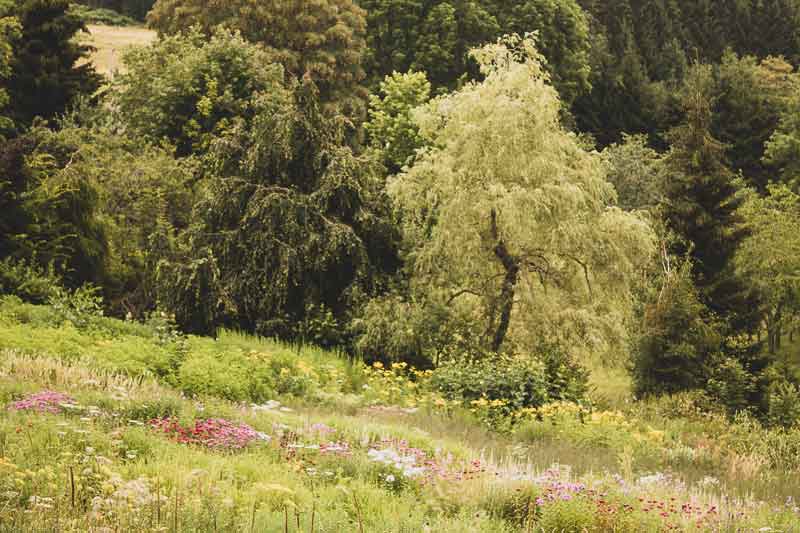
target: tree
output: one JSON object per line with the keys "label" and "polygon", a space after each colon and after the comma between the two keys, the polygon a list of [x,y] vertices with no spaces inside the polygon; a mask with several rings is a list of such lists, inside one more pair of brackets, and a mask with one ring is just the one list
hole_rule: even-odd
{"label": "tree", "polygon": [[627,210],[642,210],[655,211],[662,206],[667,185],[663,156],[649,146],[645,135],[630,135],[623,134],[623,143],[610,145],[603,152],[604,157],[608,163],[610,168],[607,179],[613,184],[617,193],[619,206]]}
{"label": "tree", "polygon": [[370,294],[380,287],[381,276],[397,269],[394,232],[381,192],[382,177],[371,159],[353,154],[343,143],[341,121],[322,114],[313,83],[309,81],[297,87],[278,86],[255,96],[253,120],[235,119],[225,135],[215,142],[206,162],[208,174],[203,196],[194,209],[192,227],[179,239],[178,248],[157,265],[161,303],[176,313],[179,323],[189,331],[209,333],[223,323],[265,335],[300,340],[322,320],[346,321],[351,307],[361,294]]}
{"label": "tree", "polygon": [[98,198],[96,190],[68,164],[76,150],[75,146],[60,139],[49,130],[39,128],[0,145],[0,207],[6,215],[0,225],[0,256],[34,262],[43,267],[53,264],[69,286],[75,287],[87,282],[102,283],[105,275],[105,262],[108,251],[104,225],[97,215]]}
{"label": "tree", "polygon": [[417,150],[423,147],[425,142],[413,120],[412,112],[429,101],[431,87],[424,73],[412,73],[402,74],[395,72],[380,84],[380,96],[374,95],[370,96],[369,121],[364,125],[369,138],[370,145],[382,152],[383,161],[390,173],[396,173],[405,165],[411,162]]}
{"label": "tree", "polygon": [[4,84],[11,74],[12,70],[11,68],[13,56],[13,43],[19,36],[20,25],[16,17],[10,16],[12,5],[10,1],[0,0],[0,141],[3,141],[3,132],[9,130],[13,127],[13,123],[10,118],[4,116],[4,112],[10,100],[8,92]]}
{"label": "tree", "polygon": [[420,130],[433,146],[419,155],[413,165],[390,182],[389,189],[403,220],[413,284],[421,290],[447,290],[450,304],[472,307],[487,350],[501,351],[509,335],[519,340],[558,322],[559,328],[600,322],[605,310],[608,314],[625,313],[630,277],[651,253],[652,235],[646,222],[613,206],[614,189],[605,179],[604,166],[598,156],[585,152],[575,138],[560,126],[560,104],[532,41],[511,37],[473,52],[486,79],[480,83],[471,83],[453,94],[433,100],[419,116]]}
{"label": "tree", "polygon": [[162,34],[174,34],[198,25],[206,35],[211,35],[216,27],[222,25],[240,32],[246,40],[263,45],[267,61],[282,64],[288,74],[298,79],[308,76],[317,84],[322,102],[338,102],[351,115],[361,115],[365,92],[360,86],[364,73],[361,63],[365,50],[365,12],[350,0],[319,0],[310,3],[302,0],[281,1],[277,0],[230,0],[223,2],[209,2],[205,0],[158,0],[148,16],[148,23]]}
{"label": "tree", "polygon": [[86,5],[95,8],[100,8],[109,9],[128,16],[140,21],[144,21],[147,14],[152,8],[156,0],[79,0],[77,3]]}
{"label": "tree", "polygon": [[254,96],[265,91],[272,91],[283,84],[283,71],[279,65],[271,64],[269,55],[257,46],[246,41],[238,34],[227,30],[215,31],[209,40],[196,30],[163,38],[146,47],[134,48],[123,57],[126,69],[115,81],[113,99],[118,118],[131,137],[142,137],[155,144],[165,141],[175,145],[177,155],[202,154],[209,150],[213,140],[227,131],[235,119],[250,120],[254,114]]}
{"label": "tree", "polygon": [[666,160],[668,175],[667,200],[664,212],[668,228],[678,237],[671,248],[678,257],[691,257],[693,280],[700,293],[701,302],[728,322],[734,333],[753,328],[753,303],[746,287],[733,271],[732,257],[747,233],[737,212],[739,202],[733,174],[725,163],[725,146],[711,135],[714,83],[711,66],[697,64],[691,68],[681,92],[681,102],[685,116],[683,124],[675,128],[669,135],[672,145]]}
{"label": "tree", "polygon": [[722,349],[722,338],[718,326],[702,302],[693,282],[690,264],[686,262],[665,269],[660,277],[656,293],[645,306],[634,352],[632,371],[637,395],[670,393],[703,388],[712,372],[714,363]]}
{"label": "tree", "polygon": [[784,185],[773,185],[768,188],[768,195],[763,197],[752,191],[744,193],[745,199],[739,211],[749,231],[748,237],[742,242],[735,259],[737,271],[741,277],[750,280],[760,295],[761,311],[766,326],[769,352],[773,355],[780,346],[785,326],[795,312],[800,301],[800,197]]}
{"label": "tree", "polygon": [[76,148],[70,156],[69,172],[90,186],[97,194],[96,217],[102,221],[107,248],[102,289],[106,307],[109,312],[118,316],[130,315],[139,318],[156,308],[154,269],[161,250],[153,250],[152,236],[158,234],[173,239],[188,228],[195,199],[194,183],[197,172],[197,161],[191,158],[176,159],[166,150],[116,133],[107,125],[79,126],[73,123],[65,123],[55,137],[60,142]]}
{"label": "tree", "polygon": [[504,1],[494,2],[492,10],[503,33],[516,33],[522,35],[528,32],[537,32],[537,48],[546,60],[545,67],[550,74],[552,82],[568,108],[577,97],[591,90],[590,77],[590,48],[589,27],[586,15],[576,0],[515,0],[510,2]]}
{"label": "tree", "polygon": [[796,74],[785,73],[785,77],[791,89],[787,104],[780,117],[778,126],[767,142],[764,157],[764,163],[777,173],[777,177],[796,191],[800,189],[800,77]]}
{"label": "tree", "polygon": [[69,10],[69,2],[65,0],[26,0],[17,7],[15,12],[21,26],[21,36],[15,42],[11,76],[7,83],[12,105],[11,116],[18,126],[28,126],[37,115],[49,120],[64,112],[71,103],[80,95],[92,94],[99,86],[100,79],[90,62],[79,63],[86,58],[90,48],[77,42],[75,37],[78,32],[87,30],[82,20]]}
{"label": "tree", "polygon": [[773,58],[759,62],[752,56],[740,57],[729,51],[723,56],[721,64],[715,68],[716,83],[714,113],[711,128],[717,138],[727,146],[726,154],[732,169],[743,174],[747,182],[763,193],[769,181],[774,178],[774,170],[767,167],[763,161],[767,142],[777,128],[788,95],[791,91],[791,79],[792,67],[781,59]]}
{"label": "tree", "polygon": [[395,72],[420,71],[425,73],[434,90],[455,88],[463,79],[478,73],[476,67],[467,54],[470,48],[495,38],[501,32],[496,20],[483,3],[467,0],[362,0],[358,2],[367,12],[367,52],[364,63],[370,84],[376,86],[385,77]]}

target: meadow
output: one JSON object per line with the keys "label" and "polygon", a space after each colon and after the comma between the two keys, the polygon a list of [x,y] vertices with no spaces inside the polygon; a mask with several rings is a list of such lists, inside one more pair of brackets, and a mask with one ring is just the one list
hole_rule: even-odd
{"label": "meadow", "polygon": [[80,34],[79,41],[94,48],[89,59],[99,73],[109,76],[123,68],[122,57],[125,52],[133,46],[147,45],[156,39],[156,32],[139,26],[115,26],[96,24],[87,24],[88,34]]}
{"label": "meadow", "polygon": [[415,371],[404,364],[368,366],[316,348],[290,346],[225,330],[217,339],[180,335],[162,315],[141,324],[23,303],[12,296],[0,301],[0,531],[355,531],[360,532],[533,531],[797,531],[800,513],[794,498],[800,490],[800,430],[767,429],[744,415],[734,420],[699,409],[697,396],[683,395],[647,402],[609,401],[597,383],[594,405],[557,402],[523,412],[505,412],[503,400],[466,402],[444,397],[430,384],[430,371]]}

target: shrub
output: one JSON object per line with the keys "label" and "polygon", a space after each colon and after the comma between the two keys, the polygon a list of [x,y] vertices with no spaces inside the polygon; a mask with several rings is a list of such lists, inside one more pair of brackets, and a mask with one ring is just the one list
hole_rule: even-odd
{"label": "shrub", "polygon": [[657,297],[645,308],[642,326],[632,363],[632,370],[635,386],[635,391],[637,395],[672,393],[703,387],[710,373],[711,362],[720,349],[722,340],[716,323],[707,316],[709,312],[700,300],[691,278],[690,265],[685,264],[666,279]]}
{"label": "shrub", "polygon": [[582,400],[588,388],[588,372],[574,361],[567,352],[557,345],[542,343],[528,356],[491,355],[481,359],[472,358],[461,361],[451,360],[434,371],[431,380],[432,387],[451,399],[458,399],[468,403],[480,400],[500,402],[509,411],[530,407],[538,407],[554,400],[577,401]]}
{"label": "shrub", "polygon": [[711,377],[708,382],[706,388],[710,395],[726,408],[732,414],[747,409],[751,404],[751,397],[756,389],[756,382],[754,376],[747,371],[740,361],[726,356],[716,366]]}
{"label": "shrub", "polygon": [[768,410],[767,417],[768,421],[771,425],[780,426],[788,428],[795,426],[800,420],[800,392],[795,385],[784,380],[772,384],[769,389],[768,398]]}
{"label": "shrub", "polygon": [[36,304],[42,304],[48,301],[53,295],[56,288],[61,285],[61,280],[54,270],[52,265],[46,269],[23,260],[17,261],[10,258],[0,261],[0,294],[8,294],[17,296],[24,301]]}
{"label": "shrub", "polygon": [[491,358],[447,363],[434,371],[431,378],[431,383],[434,388],[450,399],[457,399],[467,403],[483,399],[488,400],[507,401],[509,409],[517,409],[541,406],[549,400],[547,376],[544,363],[534,359],[503,356]]}
{"label": "shrub", "polygon": [[79,4],[70,4],[70,12],[74,14],[87,24],[97,24],[113,26],[129,26],[136,25],[136,21],[132,18],[110,9],[102,8],[92,8],[88,6]]}
{"label": "shrub", "polygon": [[372,300],[366,304],[361,314],[351,325],[355,338],[354,347],[357,353],[368,363],[379,361],[386,365],[398,362],[407,363],[417,368],[427,368],[438,365],[440,359],[447,351],[455,351],[458,337],[464,337],[467,333],[464,321],[459,319],[452,309],[430,297],[425,301],[409,300],[397,294],[389,294]]}
{"label": "shrub", "polygon": [[78,329],[87,327],[93,318],[98,317],[103,315],[102,303],[102,297],[98,295],[99,289],[89,285],[87,285],[71,291],[58,287],[54,291],[49,301],[50,305],[60,318],[60,322],[68,321],[75,325]]}

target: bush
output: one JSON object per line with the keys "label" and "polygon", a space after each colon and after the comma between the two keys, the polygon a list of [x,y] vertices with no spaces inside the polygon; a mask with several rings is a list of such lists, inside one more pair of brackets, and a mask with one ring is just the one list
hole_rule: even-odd
{"label": "bush", "polygon": [[0,261],[0,295],[14,295],[26,302],[37,304],[44,304],[54,295],[56,288],[61,285],[61,279],[56,274],[52,265],[46,269],[23,260],[17,261],[10,258]]}
{"label": "bush", "polygon": [[86,6],[94,11],[108,11],[115,12],[118,16],[129,17],[138,21],[144,22],[145,17],[155,4],[155,0],[77,0],[78,4]]}
{"label": "bush", "polygon": [[436,369],[431,376],[431,385],[447,398],[459,400],[467,404],[483,399],[489,401],[505,401],[509,410],[541,406],[549,400],[547,377],[544,364],[538,360],[506,357],[498,357],[479,360],[467,360],[459,362],[450,362]]}
{"label": "bush", "polygon": [[790,428],[796,425],[800,419],[800,392],[795,385],[785,380],[774,383],[770,385],[768,395],[768,407],[767,420],[772,425]]}
{"label": "bush", "polygon": [[645,309],[642,324],[642,331],[639,336],[632,363],[632,370],[636,395],[673,393],[703,388],[709,376],[712,362],[721,349],[722,338],[718,326],[709,316],[709,311],[701,302],[691,278],[690,265],[686,264],[668,276],[657,296]]}
{"label": "bush", "polygon": [[136,25],[137,21],[128,16],[121,14],[114,10],[103,8],[92,8],[88,6],[79,4],[70,4],[70,11],[76,15],[87,24],[97,24],[113,26],[129,26]]}
{"label": "bush", "polygon": [[731,415],[750,408],[752,396],[756,390],[756,378],[746,370],[740,361],[726,356],[716,366],[707,384],[706,389],[712,397],[725,407]]}
{"label": "bush", "polygon": [[432,373],[431,385],[448,398],[461,400],[467,403],[482,399],[489,401],[502,401],[509,412],[528,407],[538,407],[552,401],[561,400],[576,402],[583,399],[588,389],[588,372],[574,361],[562,348],[554,344],[542,343],[528,356],[488,355],[483,358],[468,358],[462,361],[450,360]]}
{"label": "bush", "polygon": [[60,322],[68,321],[75,325],[79,329],[87,327],[93,318],[103,316],[102,297],[98,295],[99,289],[93,286],[87,285],[71,291],[59,287],[55,289],[49,301],[51,307],[60,318]]}
{"label": "bush", "polygon": [[386,365],[401,362],[423,369],[438,365],[440,359],[449,351],[457,351],[461,344],[457,339],[468,336],[464,321],[459,319],[452,309],[433,298],[423,301],[409,300],[397,294],[389,294],[372,300],[365,305],[360,317],[354,320],[351,326],[355,338],[354,345],[355,351],[369,364],[378,361]]}

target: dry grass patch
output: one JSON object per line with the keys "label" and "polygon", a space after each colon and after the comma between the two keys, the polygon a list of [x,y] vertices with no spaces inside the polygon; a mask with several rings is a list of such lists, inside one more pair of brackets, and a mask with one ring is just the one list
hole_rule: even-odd
{"label": "dry grass patch", "polygon": [[92,46],[97,49],[91,55],[90,59],[100,74],[111,75],[122,68],[122,57],[125,51],[133,46],[146,45],[156,39],[156,32],[142,27],[124,27],[97,25],[87,25],[90,33],[81,35],[81,41]]}

